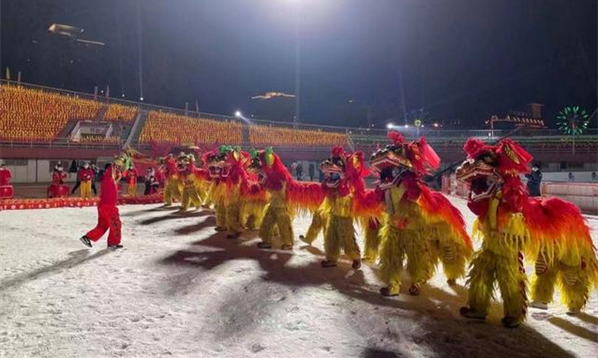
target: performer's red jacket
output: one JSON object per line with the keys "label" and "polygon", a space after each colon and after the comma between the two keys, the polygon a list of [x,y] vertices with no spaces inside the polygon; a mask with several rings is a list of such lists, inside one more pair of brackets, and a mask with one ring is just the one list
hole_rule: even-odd
{"label": "performer's red jacket", "polygon": [[134,169],[130,169],[125,172],[124,175],[127,179],[128,186],[129,185],[133,185],[136,183],[137,179],[137,173],[136,169],[132,168]]}
{"label": "performer's red jacket", "polygon": [[53,175],[52,176],[52,183],[57,185],[61,185],[64,184],[64,180],[65,180],[67,176],[66,173],[58,171],[54,171]]}
{"label": "performer's red jacket", "polygon": [[104,173],[102,177],[101,184],[101,190],[99,206],[107,205],[110,206],[117,206],[118,192],[117,184],[112,175],[113,171],[113,167],[109,167]]}
{"label": "performer's red jacket", "polygon": [[78,179],[81,181],[89,181],[93,179],[94,175],[94,173],[92,169],[90,168],[84,169],[86,168],[81,168],[78,173]]}
{"label": "performer's red jacket", "polygon": [[12,176],[11,171],[7,168],[6,167],[0,169],[0,186],[3,186],[10,185],[10,180]]}

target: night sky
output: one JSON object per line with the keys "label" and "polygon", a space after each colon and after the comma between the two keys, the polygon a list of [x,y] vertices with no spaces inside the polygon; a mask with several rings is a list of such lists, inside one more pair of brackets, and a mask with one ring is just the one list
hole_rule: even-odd
{"label": "night sky", "polygon": [[[26,82],[87,92],[110,85],[111,96],[139,100],[139,28],[141,28],[144,102],[180,108],[188,101],[194,107],[196,98],[203,112],[231,114],[238,108],[248,114],[257,109],[250,97],[270,91],[295,93],[295,22],[298,18],[301,53],[301,117],[304,122],[335,125],[365,126],[368,107],[373,121],[381,128],[387,120],[399,121],[404,112],[423,110],[429,120],[450,122],[458,119],[463,126],[479,128],[490,115],[511,110],[525,110],[527,102],[545,103],[544,118],[554,127],[556,113],[565,105],[580,105],[592,113],[597,105],[597,0],[199,0],[1,0],[1,56],[2,78],[8,65],[14,78],[19,70]],[[65,38],[50,34],[47,30],[51,23],[62,23],[85,28],[82,38],[105,42],[103,48],[92,48],[74,44]]]}

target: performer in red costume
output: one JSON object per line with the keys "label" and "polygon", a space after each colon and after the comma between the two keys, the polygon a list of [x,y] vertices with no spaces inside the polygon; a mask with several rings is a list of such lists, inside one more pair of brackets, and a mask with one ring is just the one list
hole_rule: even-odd
{"label": "performer in red costume", "polygon": [[54,167],[54,171],[52,177],[52,182],[47,190],[47,198],[66,197],[69,193],[69,189],[68,185],[64,182],[67,176],[67,174],[63,170],[63,166],[59,163]]}
{"label": "performer in red costume", "polygon": [[105,232],[109,230],[108,241],[108,247],[115,249],[122,248],[121,241],[121,223],[117,203],[118,193],[117,184],[114,178],[114,164],[107,163],[101,181],[101,188],[100,201],[98,204],[98,223],[96,227],[79,239],[85,245],[90,248],[92,247],[91,241],[97,241],[103,236]]}
{"label": "performer in red costume", "polygon": [[138,174],[136,169],[131,165],[124,173],[124,177],[126,178],[127,182],[127,193],[132,196],[136,196],[137,194],[137,178]]}
{"label": "performer in red costume", "polygon": [[10,169],[5,166],[5,164],[0,164],[0,199],[9,199],[13,197],[14,192],[13,187],[10,183],[12,176]]}

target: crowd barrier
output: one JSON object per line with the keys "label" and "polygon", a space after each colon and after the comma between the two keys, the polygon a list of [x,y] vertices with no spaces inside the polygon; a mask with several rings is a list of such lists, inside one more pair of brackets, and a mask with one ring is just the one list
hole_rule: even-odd
{"label": "crowd barrier", "polygon": [[[69,207],[77,208],[97,206],[99,199],[98,197],[89,199],[70,197],[62,197],[64,198],[22,199],[4,199],[0,200],[0,211],[7,210],[45,209]],[[163,202],[163,198],[162,193],[156,193],[158,194],[139,196],[135,197],[126,195],[119,197],[118,201],[118,205],[151,204]]]}

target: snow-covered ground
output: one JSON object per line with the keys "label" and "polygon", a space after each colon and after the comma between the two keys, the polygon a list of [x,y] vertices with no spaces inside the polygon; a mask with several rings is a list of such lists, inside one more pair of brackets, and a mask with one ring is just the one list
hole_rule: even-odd
{"label": "snow-covered ground", "polygon": [[[487,323],[462,319],[457,310],[465,303],[466,290],[463,286],[449,287],[439,272],[418,298],[403,294],[396,298],[381,298],[374,267],[365,266],[359,271],[353,271],[348,261],[336,268],[322,269],[319,264],[323,254],[321,238],[314,247],[307,247],[297,240],[293,253],[256,249],[256,233],[246,233],[241,240],[227,240],[224,234],[213,232],[214,220],[208,211],[180,215],[150,205],[121,207],[125,250],[107,251],[105,238],[89,251],[77,239],[97,221],[95,208],[28,211],[5,211],[0,214],[0,357],[19,357],[305,357],[596,357],[598,353],[598,299],[594,291],[585,312],[575,317],[566,316],[564,307],[554,303],[547,312],[531,308],[526,325],[513,330],[501,328],[502,307],[496,302]],[[305,232],[311,218],[303,217],[295,220],[296,235]],[[461,199],[452,199],[465,213],[469,226],[473,220]],[[597,240],[598,219],[594,217],[589,220],[593,228],[593,238]]]}

